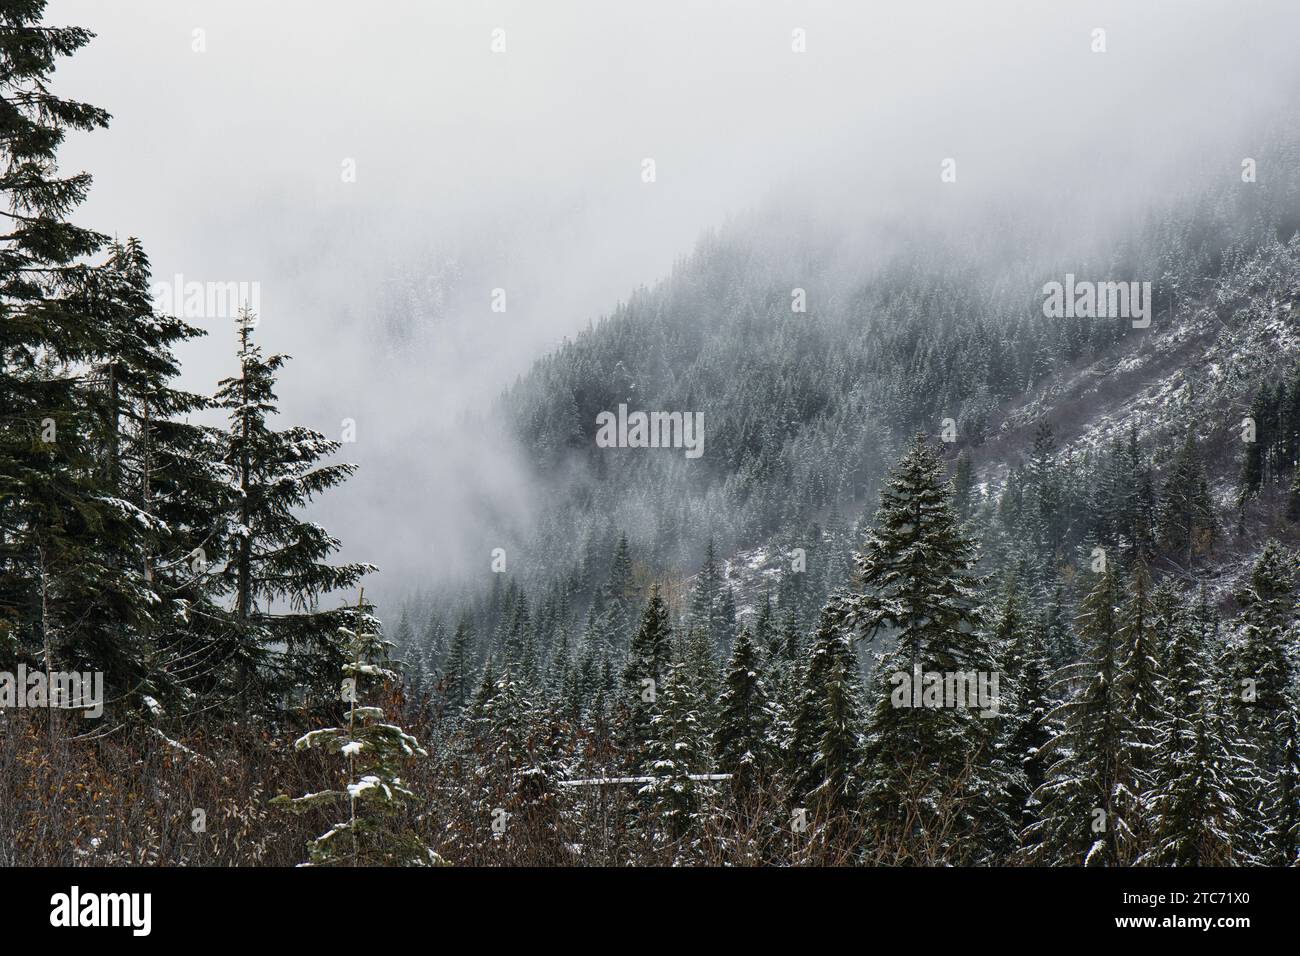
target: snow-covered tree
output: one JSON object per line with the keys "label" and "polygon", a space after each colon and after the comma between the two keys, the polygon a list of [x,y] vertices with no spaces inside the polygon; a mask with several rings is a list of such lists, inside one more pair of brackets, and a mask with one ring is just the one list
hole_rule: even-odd
{"label": "snow-covered tree", "polygon": [[897,707],[895,674],[916,680],[919,674],[991,674],[996,664],[984,626],[980,581],[975,574],[976,547],[963,531],[938,457],[919,434],[886,483],[874,526],[856,560],[858,590],[836,600],[843,621],[866,638],[890,638],[895,642],[880,655],[872,688],[866,741],[867,777],[865,810],[877,830],[896,847],[921,842],[950,849],[954,860],[979,849],[971,837],[981,832],[985,846],[1011,840],[1012,824],[1006,813],[1009,768],[992,758],[996,745],[995,724],[968,706]]}
{"label": "snow-covered tree", "polygon": [[[347,652],[333,643],[341,612],[318,610],[318,600],[329,592],[352,587],[374,567],[363,563],[330,564],[326,560],[341,547],[339,540],[318,524],[302,520],[296,511],[355,472],[355,464],[321,464],[321,459],[337,451],[342,445],[310,429],[294,426],[277,432],[269,421],[276,413],[275,377],[288,359],[284,354],[265,357],[252,338],[257,319],[248,309],[241,309],[238,320],[240,374],[221,381],[216,400],[229,416],[225,464],[232,476],[232,503],[225,540],[230,542],[220,579],[232,598],[235,621],[249,643],[280,647],[268,693],[302,688],[312,703],[324,702]],[[254,687],[267,675],[251,672],[243,676]],[[284,601],[290,614],[275,605]]]}
{"label": "snow-covered tree", "polygon": [[1042,805],[1041,819],[1026,830],[1024,841],[1031,861],[1059,865],[1122,865],[1132,861],[1137,849],[1137,834],[1143,824],[1141,787],[1134,778],[1127,744],[1133,736],[1121,682],[1120,607],[1124,594],[1114,564],[1108,563],[1080,608],[1079,634],[1088,649],[1083,661],[1057,671],[1058,693],[1064,701],[1049,716],[1055,733],[1047,749],[1051,763],[1036,797]]}
{"label": "snow-covered tree", "polygon": [[656,584],[652,588],[638,628],[631,642],[623,674],[623,702],[626,709],[625,735],[628,758],[634,767],[640,764],[638,756],[650,739],[650,721],[658,709],[658,696],[672,658],[672,630],[667,609]]}
{"label": "snow-covered tree", "polygon": [[406,805],[416,797],[402,778],[402,766],[411,760],[429,756],[416,739],[386,718],[381,707],[360,703],[362,693],[374,685],[397,681],[397,675],[386,666],[390,644],[379,635],[378,622],[365,612],[363,600],[349,616],[354,628],[341,627],[339,646],[351,649],[352,657],[341,669],[343,696],[348,705],[346,724],[310,731],[295,742],[295,750],[320,750],[339,755],[345,762],[342,787],[293,797],[279,796],[273,803],[301,813],[320,808],[346,807],[347,816],[309,843],[309,865],[403,865],[424,866],[443,862],[436,852],[427,847],[406,821]]}
{"label": "snow-covered tree", "polygon": [[701,796],[711,789],[707,784],[691,779],[691,775],[707,772],[704,743],[706,730],[700,719],[701,699],[688,674],[684,662],[669,663],[658,697],[657,710],[650,722],[650,736],[647,746],[646,772],[653,779],[642,787],[641,793],[649,798],[651,816],[648,825],[658,846],[670,846],[682,853],[690,852],[687,844],[694,819],[700,807]]}
{"label": "snow-covered tree", "polygon": [[760,652],[747,627],[743,628],[735,640],[724,678],[725,689],[721,693],[715,750],[719,772],[732,774],[731,789],[742,801],[756,788],[768,781],[776,762],[777,748],[772,737],[773,707],[769,699]]}
{"label": "snow-covered tree", "polygon": [[1235,794],[1237,776],[1249,767],[1233,752],[1222,712],[1223,702],[1217,693],[1204,626],[1213,627],[1207,591],[1202,588],[1198,611],[1189,613],[1181,608],[1175,610],[1164,656],[1166,677],[1161,722],[1151,764],[1154,786],[1147,799],[1154,821],[1151,846],[1138,862],[1154,865],[1189,866],[1231,865],[1234,861],[1234,836],[1240,823]]}

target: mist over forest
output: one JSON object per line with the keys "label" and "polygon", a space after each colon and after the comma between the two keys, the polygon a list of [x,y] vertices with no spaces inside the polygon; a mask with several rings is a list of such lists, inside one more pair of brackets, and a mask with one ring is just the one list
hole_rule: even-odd
{"label": "mist over forest", "polygon": [[0,0],[0,190],[6,198],[0,276],[0,863],[15,866],[744,866],[1293,868],[1300,864],[1300,550],[1300,8],[1283,0],[1234,3],[664,3],[636,15],[594,2],[185,3]]}

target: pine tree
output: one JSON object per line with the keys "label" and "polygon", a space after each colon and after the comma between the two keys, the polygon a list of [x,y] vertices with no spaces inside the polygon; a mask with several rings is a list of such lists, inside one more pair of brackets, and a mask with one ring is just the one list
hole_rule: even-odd
{"label": "pine tree", "polygon": [[699,714],[701,700],[687,674],[684,663],[675,662],[668,665],[658,698],[658,710],[650,720],[646,770],[654,779],[642,788],[641,793],[649,797],[655,824],[656,843],[669,845],[681,852],[688,850],[684,844],[700,806],[701,794],[710,788],[692,779],[691,775],[704,773],[704,733]]}
{"label": "pine tree", "polygon": [[1277,542],[1270,540],[1253,565],[1238,599],[1243,608],[1240,637],[1232,655],[1237,718],[1248,741],[1258,747],[1263,768],[1272,773],[1282,765],[1280,749],[1285,738],[1282,723],[1290,709],[1296,668],[1287,649],[1294,643],[1294,620],[1296,613],[1296,593],[1294,559],[1287,556]]}
{"label": "pine tree", "polygon": [[[1233,779],[1240,768],[1228,744],[1203,630],[1180,608],[1173,613],[1165,655],[1166,667],[1163,716],[1153,757],[1154,785],[1147,799],[1156,823],[1152,846],[1139,862],[1155,865],[1192,866],[1229,865],[1234,861],[1233,840],[1239,824]],[[1200,608],[1209,625],[1207,590],[1203,586]]]}
{"label": "pine tree", "polygon": [[1129,855],[1139,854],[1149,836],[1147,829],[1148,817],[1144,796],[1151,789],[1153,781],[1153,754],[1164,712],[1160,686],[1163,681],[1155,650],[1154,614],[1151,597],[1151,577],[1143,560],[1137,556],[1128,583],[1128,598],[1121,609],[1116,637],[1119,657],[1118,689],[1126,717],[1123,726],[1120,755],[1121,763],[1128,773],[1128,806],[1125,816],[1134,833],[1134,846]]}
{"label": "pine tree", "polygon": [[1052,762],[1038,796],[1043,808],[1040,822],[1028,828],[1024,839],[1031,861],[1056,865],[1122,865],[1131,862],[1136,845],[1134,814],[1140,812],[1140,793],[1127,764],[1125,742],[1132,737],[1120,682],[1119,618],[1122,589],[1114,565],[1108,562],[1080,609],[1080,635],[1089,649],[1084,661],[1058,670],[1058,683],[1064,702],[1049,715],[1056,732],[1048,748]]}
{"label": "pine tree", "polygon": [[486,765],[478,768],[478,789],[481,794],[479,818],[488,821],[494,814],[504,821],[508,829],[532,834],[555,832],[559,817],[558,781],[562,768],[555,756],[556,740],[541,712],[529,696],[529,683],[516,677],[512,666],[506,663],[484,707],[484,722],[486,726]]}
{"label": "pine tree", "polygon": [[657,707],[657,700],[672,657],[672,631],[666,606],[655,583],[641,618],[641,622],[632,640],[623,674],[623,698],[626,706],[625,743],[627,756],[636,767],[650,737],[650,724]]}
{"label": "pine tree", "polygon": [[1280,751],[1280,764],[1265,794],[1266,824],[1262,842],[1263,848],[1260,859],[1265,866],[1300,866],[1300,731],[1296,708],[1293,707],[1281,722],[1284,729]]}
{"label": "pine tree", "polygon": [[382,707],[357,703],[364,685],[398,681],[397,675],[386,666],[390,644],[379,636],[376,620],[365,612],[364,597],[350,616],[354,628],[341,628],[341,645],[350,648],[353,658],[342,666],[345,698],[349,705],[347,725],[312,730],[296,741],[296,750],[319,749],[345,757],[347,768],[343,788],[312,793],[292,799],[282,795],[271,802],[299,813],[325,806],[347,805],[349,816],[309,843],[309,865],[326,865],[437,865],[443,862],[404,822],[404,805],[416,797],[401,778],[401,766],[412,758],[429,756],[416,739],[386,720]]}
{"label": "pine tree", "polygon": [[1037,559],[1045,566],[1053,565],[1062,536],[1060,484],[1055,465],[1055,440],[1050,423],[1041,423],[1035,435],[1030,459],[1026,471],[1026,531],[1036,551]]}
{"label": "pine tree", "polygon": [[1246,443],[1240,481],[1239,503],[1255,495],[1263,483],[1271,479],[1270,451],[1275,437],[1277,410],[1272,391],[1265,385],[1255,394],[1248,415],[1255,425],[1254,440]]}
{"label": "pine tree", "polygon": [[780,632],[770,592],[765,592],[763,603],[756,616],[753,636],[758,648],[771,659],[780,656],[779,644],[780,640]]}
{"label": "pine tree", "polygon": [[712,732],[717,723],[719,701],[723,688],[718,661],[715,655],[715,644],[705,633],[692,629],[681,641],[676,655],[684,665],[684,679],[689,679],[700,700],[699,713],[701,724],[705,731],[706,751],[711,752]]}
{"label": "pine tree", "polygon": [[1287,556],[1277,541],[1269,540],[1255,562],[1237,599],[1242,606],[1239,637],[1231,649],[1232,717],[1245,748],[1254,756],[1254,775],[1241,785],[1240,806],[1243,817],[1241,848],[1244,858],[1258,862],[1273,857],[1265,841],[1274,807],[1269,794],[1275,792],[1278,778],[1286,772],[1289,720],[1295,706],[1294,690],[1295,666],[1289,649],[1294,645],[1296,604],[1294,559]]}
{"label": "pine tree", "polygon": [[1013,575],[1009,578],[994,632],[994,641],[1003,662],[1003,679],[1006,683],[1002,704],[1007,716],[1002,732],[1006,740],[1005,751],[1013,766],[1009,781],[1009,814],[1020,828],[1031,825],[1038,820],[1038,806],[1034,795],[1044,781],[1046,768],[1044,749],[1050,740],[1047,716],[1051,709],[1048,686],[1048,666],[1044,623],[1026,618],[1018,576]]}
{"label": "pine tree", "polygon": [[1212,545],[1217,529],[1208,483],[1197,456],[1194,436],[1189,432],[1166,480],[1160,508],[1160,525],[1163,545],[1189,568],[1196,555],[1202,553]]}
{"label": "pine tree", "polygon": [[637,620],[637,588],[635,583],[630,549],[626,534],[621,534],[615,551],[608,581],[603,593],[603,605],[601,630],[611,645],[622,649],[630,639]]}
{"label": "pine tree", "polygon": [[[356,471],[352,464],[320,464],[320,459],[337,451],[341,444],[300,426],[276,432],[268,421],[276,412],[275,377],[289,357],[280,354],[265,358],[251,336],[257,319],[245,308],[238,317],[240,375],[221,381],[217,403],[229,413],[226,464],[233,475],[234,502],[229,517],[229,550],[222,580],[233,601],[234,614],[241,629],[264,646],[279,645],[285,650],[276,659],[272,688],[302,687],[313,701],[326,697],[344,653],[328,636],[338,621],[338,612],[317,610],[316,604],[323,594],[355,585],[373,566],[356,563],[332,565],[325,562],[341,543],[319,525],[300,520],[294,512]],[[274,605],[283,600],[292,613],[278,613]],[[250,683],[262,675],[244,674]]]}
{"label": "pine tree", "polygon": [[712,636],[712,646],[715,652],[724,656],[729,652],[731,642],[736,631],[737,623],[737,612],[733,588],[728,583],[722,590],[717,610]]}
{"label": "pine tree", "polygon": [[717,628],[717,615],[722,586],[722,575],[716,559],[714,540],[711,536],[707,542],[703,563],[695,578],[692,590],[688,618],[690,627],[701,631],[713,638]]}
{"label": "pine tree", "polygon": [[0,182],[9,224],[0,248],[0,660],[37,663],[45,669],[102,670],[108,699],[118,698],[138,683],[145,662],[133,623],[146,615],[153,596],[140,564],[123,565],[121,555],[146,553],[148,536],[127,508],[113,500],[103,476],[99,387],[89,372],[102,364],[113,346],[101,320],[106,299],[94,295],[102,270],[85,261],[103,247],[107,237],[71,223],[68,217],[87,196],[91,181],[89,174],[59,175],[56,156],[69,130],[92,131],[108,125],[107,112],[50,93],[50,78],[58,60],[86,46],[93,34],[83,28],[43,26],[44,0],[16,0],[0,10],[0,124]]}
{"label": "pine tree", "polygon": [[865,802],[867,815],[887,843],[904,849],[925,844],[930,852],[951,853],[953,861],[974,850],[973,834],[982,831],[984,847],[1011,840],[1011,822],[1005,815],[1008,769],[988,758],[995,739],[993,727],[970,706],[917,707],[895,705],[895,674],[918,680],[923,673],[990,674],[994,660],[983,627],[974,543],[964,535],[937,457],[919,435],[888,480],[873,529],[856,561],[861,590],[838,601],[844,621],[868,639],[887,632],[896,635],[896,644],[881,655],[872,692],[866,747],[869,768]]}
{"label": "pine tree", "polygon": [[83,302],[104,333],[104,349],[86,377],[94,386],[85,396],[92,413],[104,504],[117,512],[119,519],[140,529],[107,556],[135,596],[119,606],[134,608],[119,620],[114,649],[120,660],[129,659],[134,693],[149,708],[176,716],[188,710],[210,712],[221,709],[238,692],[231,679],[260,658],[259,648],[240,645],[210,577],[207,554],[222,550],[220,515],[228,497],[228,474],[222,466],[219,430],[190,422],[189,416],[212,407],[212,400],[174,387],[180,369],[173,348],[203,333],[179,319],[155,313],[151,296],[149,260],[137,239],[111,243],[104,266],[87,273]]}
{"label": "pine tree", "polygon": [[725,686],[720,698],[716,749],[719,772],[732,774],[732,790],[742,802],[768,780],[776,761],[776,752],[771,735],[774,716],[764,677],[760,653],[747,627],[737,637],[726,669]]}
{"label": "pine tree", "polygon": [[809,795],[813,818],[823,823],[823,832],[819,835],[829,846],[837,846],[858,829],[857,816],[861,805],[864,750],[862,733],[863,717],[857,678],[856,660],[845,654],[829,655],[829,669],[823,691],[822,709],[820,715],[821,733],[811,765],[813,776],[819,781]]}
{"label": "pine tree", "polygon": [[472,680],[471,676],[473,637],[472,620],[467,613],[462,613],[458,619],[454,635],[447,656],[442,677],[439,685],[443,702],[443,715],[454,718],[459,715],[469,700]]}
{"label": "pine tree", "polygon": [[789,782],[788,791],[794,806],[806,806],[812,795],[822,781],[814,765],[825,733],[826,695],[830,675],[839,660],[843,665],[840,669],[850,675],[856,667],[856,656],[832,603],[823,608],[815,634],[804,665],[801,669],[797,703],[793,706],[790,721],[790,736],[786,749],[785,772]]}
{"label": "pine tree", "polygon": [[954,467],[953,481],[954,493],[954,505],[960,517],[965,518],[970,517],[971,509],[971,497],[975,482],[973,459],[969,448],[963,448],[956,460]]}

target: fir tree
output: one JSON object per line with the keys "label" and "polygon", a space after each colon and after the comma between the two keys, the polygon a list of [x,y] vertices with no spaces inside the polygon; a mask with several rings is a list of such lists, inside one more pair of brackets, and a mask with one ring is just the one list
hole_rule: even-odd
{"label": "fir tree", "polygon": [[621,649],[630,639],[637,620],[637,588],[635,583],[630,549],[626,534],[621,534],[615,551],[608,581],[603,593],[603,607],[601,625],[602,632],[612,645]]}
{"label": "fir tree", "polygon": [[740,632],[733,646],[724,681],[725,686],[720,699],[716,749],[719,772],[732,774],[732,791],[742,800],[767,781],[775,763],[776,752],[772,738],[773,710],[765,683],[759,651],[748,629],[744,628]]}
{"label": "fir tree", "polygon": [[1300,866],[1300,735],[1296,708],[1292,707],[1282,721],[1283,733],[1280,751],[1280,763],[1265,793],[1266,823],[1262,841],[1263,847],[1260,859],[1265,866]]}
{"label": "fir tree", "polygon": [[1289,721],[1295,706],[1294,689],[1295,671],[1290,648],[1295,644],[1294,619],[1296,608],[1294,559],[1288,557],[1276,541],[1270,540],[1254,563],[1237,600],[1243,607],[1239,637],[1231,649],[1232,717],[1244,746],[1254,755],[1255,776],[1241,783],[1240,807],[1244,820],[1241,850],[1247,859],[1259,862],[1276,858],[1263,838],[1276,808],[1270,796],[1288,764]]}
{"label": "fir tree", "polygon": [[953,476],[954,498],[954,506],[959,514],[963,519],[969,517],[971,510],[971,496],[975,482],[973,459],[969,448],[963,448],[956,459]]}
{"label": "fir tree", "polygon": [[[1230,865],[1233,861],[1233,838],[1239,824],[1233,779],[1241,768],[1229,745],[1214,685],[1204,631],[1182,609],[1174,611],[1165,653],[1166,669],[1163,716],[1153,757],[1154,786],[1147,799],[1156,822],[1152,846],[1139,862],[1155,865],[1193,866]],[[1209,607],[1204,587],[1200,606],[1203,614]]]}
{"label": "fir tree", "polygon": [[1049,715],[1056,732],[1048,748],[1052,762],[1037,796],[1043,807],[1040,821],[1027,829],[1024,840],[1033,861],[1061,865],[1124,865],[1133,859],[1141,816],[1140,789],[1127,762],[1126,743],[1132,736],[1120,682],[1119,664],[1122,652],[1119,643],[1121,587],[1114,565],[1108,563],[1080,608],[1080,635],[1089,649],[1083,661],[1057,672],[1063,702]]}
{"label": "fir tree", "polygon": [[689,611],[689,627],[702,631],[712,639],[718,630],[717,617],[722,588],[722,575],[718,565],[715,550],[714,541],[711,536],[707,542],[703,563],[695,578],[692,590]]}
{"label": "fir tree", "polygon": [[1160,508],[1160,528],[1164,546],[1189,568],[1197,554],[1204,553],[1213,543],[1217,530],[1208,483],[1200,464],[1193,435],[1189,432],[1166,480]]}
{"label": "fir tree", "polygon": [[852,674],[856,668],[856,655],[832,604],[828,604],[823,610],[805,664],[801,669],[797,701],[793,706],[790,721],[790,736],[786,750],[785,769],[790,797],[795,806],[805,806],[822,781],[814,766],[826,729],[826,694],[830,675],[839,660],[844,674]]}
{"label": "fir tree", "polygon": [[623,674],[624,699],[627,712],[625,731],[629,758],[638,764],[640,754],[650,738],[650,724],[668,667],[672,660],[672,632],[667,610],[657,584],[652,586],[650,597],[643,612],[640,625],[632,640]]}
{"label": "fir tree", "polygon": [[1134,792],[1140,795],[1149,788],[1150,755],[1155,746],[1159,725],[1163,717],[1163,703],[1160,687],[1162,679],[1155,649],[1156,641],[1151,593],[1151,577],[1141,557],[1135,560],[1128,584],[1129,595],[1120,613],[1117,637],[1119,652],[1119,688],[1127,715],[1123,744],[1126,765],[1131,769]]}
{"label": "fir tree", "polygon": [[1046,629],[1043,623],[1026,618],[1018,578],[1013,574],[1009,579],[994,631],[994,640],[1003,661],[1003,679],[1006,683],[1002,705],[1006,712],[1006,727],[1001,729],[1006,739],[1005,752],[1014,765],[1009,778],[1009,814],[1022,829],[1038,820],[1038,806],[1034,795],[1044,781],[1046,767],[1044,749],[1051,740],[1047,717],[1051,709],[1048,686],[1048,663],[1044,640]]}
{"label": "fir tree", "polygon": [[44,0],[17,0],[0,10],[0,124],[0,188],[10,225],[0,242],[0,654],[5,661],[37,662],[45,669],[103,670],[110,700],[127,692],[140,679],[144,653],[133,625],[146,614],[154,596],[138,562],[122,563],[122,554],[147,552],[139,523],[113,498],[104,480],[102,419],[95,412],[105,406],[88,370],[104,364],[113,346],[102,320],[107,298],[95,294],[101,272],[85,260],[103,248],[106,237],[68,221],[91,187],[89,174],[60,175],[57,154],[68,131],[92,131],[107,126],[109,116],[102,109],[53,95],[49,82],[57,61],[86,45],[93,35],[83,28],[43,26]]}
{"label": "fir tree", "polygon": [[1232,654],[1237,718],[1248,742],[1258,747],[1262,767],[1271,772],[1281,767],[1281,748],[1285,739],[1283,724],[1291,705],[1295,672],[1289,649],[1295,641],[1293,620],[1296,614],[1296,598],[1294,560],[1288,557],[1277,542],[1270,540],[1253,565],[1237,600],[1243,607],[1240,636]]}
{"label": "fir tree", "polygon": [[446,660],[443,674],[439,685],[443,701],[443,714],[449,717],[457,717],[469,700],[472,680],[471,671],[472,663],[471,658],[473,642],[472,620],[466,612],[459,617]]}
{"label": "fir tree", "polygon": [[386,666],[389,644],[378,635],[377,622],[365,612],[364,598],[351,616],[356,628],[342,628],[340,645],[350,648],[353,658],[341,667],[349,716],[346,725],[313,730],[296,741],[295,750],[319,749],[342,756],[347,761],[344,788],[317,792],[292,799],[282,795],[272,802],[300,813],[323,806],[347,805],[349,816],[309,843],[309,865],[434,865],[444,862],[404,822],[404,805],[416,796],[401,778],[401,765],[415,757],[429,756],[416,739],[385,719],[382,707],[357,703],[363,686],[377,682],[395,682],[398,676]]}
{"label": "fir tree", "polygon": [[561,766],[554,756],[556,740],[536,704],[528,697],[529,685],[515,676],[512,665],[506,664],[484,707],[484,721],[488,730],[486,764],[480,768],[478,788],[482,796],[479,818],[486,821],[495,814],[507,827],[526,832],[554,832],[559,819],[558,782]]}
{"label": "fir tree", "polygon": [[649,797],[658,843],[679,846],[687,837],[700,804],[701,792],[709,789],[690,777],[704,772],[704,732],[699,713],[701,701],[690,680],[683,662],[668,664],[658,699],[658,709],[650,722],[646,769],[653,780],[640,791]]}
{"label": "fir tree", "polygon": [[813,776],[819,781],[809,796],[814,819],[823,822],[823,832],[818,835],[831,845],[838,845],[857,829],[857,816],[862,800],[862,766],[863,760],[862,709],[857,682],[856,660],[847,655],[830,655],[820,716],[821,734],[811,765]]}
{"label": "fir tree", "polygon": [[[883,489],[876,523],[855,563],[862,590],[838,601],[845,621],[869,639],[886,632],[896,636],[896,643],[881,656],[873,689],[866,743],[868,774],[865,812],[891,845],[906,847],[929,839],[959,855],[974,848],[968,837],[983,830],[986,846],[1011,838],[1011,823],[1005,814],[1008,769],[987,758],[995,738],[992,726],[971,708],[895,706],[896,674],[919,680],[922,673],[990,673],[993,669],[993,656],[983,629],[974,543],[963,534],[936,456],[919,435]],[[934,816],[942,803],[943,822]]]}
{"label": "fir tree", "polygon": [[[341,543],[319,525],[301,520],[294,512],[323,492],[343,482],[356,468],[350,464],[320,464],[320,459],[337,451],[341,444],[300,426],[276,432],[268,421],[276,413],[275,378],[288,356],[264,357],[251,336],[257,319],[245,308],[238,319],[240,374],[222,381],[216,399],[230,417],[225,463],[233,475],[233,499],[228,537],[231,543],[222,579],[233,600],[233,610],[240,628],[266,646],[277,644],[285,648],[275,661],[279,687],[300,686],[314,699],[324,698],[345,652],[324,636],[338,620],[338,612],[316,610],[320,596],[353,585],[374,567],[356,563],[332,565],[325,562]],[[289,606],[287,614],[274,609],[281,600]],[[243,675],[251,682],[259,675]]]}

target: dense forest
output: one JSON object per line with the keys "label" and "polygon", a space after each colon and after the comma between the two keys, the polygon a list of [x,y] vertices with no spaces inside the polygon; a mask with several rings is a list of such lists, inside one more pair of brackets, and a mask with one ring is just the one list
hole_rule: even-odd
{"label": "dense forest", "polygon": [[[900,235],[889,258],[866,267],[814,228],[749,220],[708,236],[666,277],[540,360],[484,416],[522,448],[542,502],[526,528],[486,521],[479,575],[427,585],[393,608],[366,601],[367,564],[338,561],[339,541],[303,512],[320,495],[347,496],[340,444],[278,415],[276,381],[289,356],[263,354],[250,310],[234,323],[229,375],[204,395],[179,388],[176,348],[202,330],[156,309],[145,247],[73,223],[92,181],[56,165],[65,134],[107,126],[107,112],[51,93],[53,68],[92,39],[84,29],[43,25],[44,0],[4,0],[0,5],[0,190],[7,197],[0,281],[0,864],[817,865],[1300,866],[1300,147],[1282,136],[1258,159],[1264,181],[1228,178],[1128,223],[1123,234],[1059,260],[1004,252],[1033,246],[1032,230],[995,223],[968,249]],[[1156,307],[1150,328],[1119,318],[1049,318],[1038,289],[1070,272],[1153,283]],[[597,417],[621,406],[702,413],[705,453],[600,446]],[[98,675],[102,707],[64,695],[59,674]]]}

